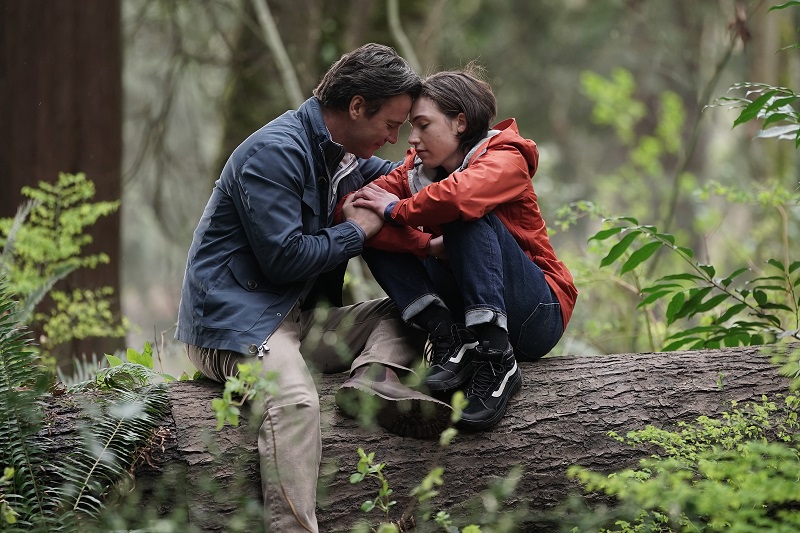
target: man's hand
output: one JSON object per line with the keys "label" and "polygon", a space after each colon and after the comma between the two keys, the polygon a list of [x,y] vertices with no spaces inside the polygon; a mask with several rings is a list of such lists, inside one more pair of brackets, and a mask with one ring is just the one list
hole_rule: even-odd
{"label": "man's hand", "polygon": [[383,218],[384,211],[390,203],[400,200],[395,194],[389,192],[374,184],[368,184],[353,194],[355,206],[372,210]]}
{"label": "man's hand", "polygon": [[355,195],[349,195],[342,206],[342,211],[345,218],[359,225],[366,234],[367,239],[375,235],[381,228],[384,222],[382,216],[367,208],[355,206]]}

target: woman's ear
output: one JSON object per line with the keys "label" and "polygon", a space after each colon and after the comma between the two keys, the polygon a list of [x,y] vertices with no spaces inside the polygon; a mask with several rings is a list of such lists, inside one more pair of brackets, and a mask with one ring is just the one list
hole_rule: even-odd
{"label": "woman's ear", "polygon": [[458,114],[456,118],[456,134],[459,135],[463,134],[467,127],[465,114],[463,112]]}

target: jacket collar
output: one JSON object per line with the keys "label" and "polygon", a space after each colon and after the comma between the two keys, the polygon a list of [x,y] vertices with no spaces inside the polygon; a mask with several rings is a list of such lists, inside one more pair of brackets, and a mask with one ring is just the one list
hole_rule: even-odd
{"label": "jacket collar", "polygon": [[312,151],[314,160],[317,165],[327,170],[327,177],[333,175],[345,154],[344,147],[331,139],[329,130],[325,124],[322,114],[321,105],[317,97],[311,97],[300,106],[297,111],[301,117],[315,149]]}

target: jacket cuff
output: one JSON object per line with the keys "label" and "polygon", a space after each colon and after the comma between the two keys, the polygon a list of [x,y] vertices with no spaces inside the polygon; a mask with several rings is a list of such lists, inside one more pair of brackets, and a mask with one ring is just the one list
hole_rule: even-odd
{"label": "jacket cuff", "polygon": [[394,201],[389,203],[384,210],[383,215],[384,220],[393,222],[392,213],[394,209],[398,202]]}
{"label": "jacket cuff", "polygon": [[362,227],[357,223],[351,220],[347,220],[343,223],[348,223],[355,227],[356,231],[360,235],[362,243],[367,240],[366,239],[366,233]]}

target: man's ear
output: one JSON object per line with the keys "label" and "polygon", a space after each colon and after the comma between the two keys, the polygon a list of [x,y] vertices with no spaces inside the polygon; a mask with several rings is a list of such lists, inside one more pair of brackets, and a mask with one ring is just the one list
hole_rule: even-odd
{"label": "man's ear", "polygon": [[366,110],[366,102],[364,98],[359,95],[354,95],[350,102],[349,109],[349,114],[350,118],[355,120],[360,116],[365,114]]}

